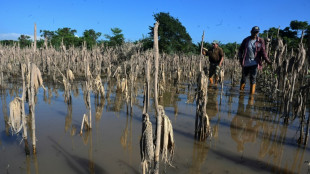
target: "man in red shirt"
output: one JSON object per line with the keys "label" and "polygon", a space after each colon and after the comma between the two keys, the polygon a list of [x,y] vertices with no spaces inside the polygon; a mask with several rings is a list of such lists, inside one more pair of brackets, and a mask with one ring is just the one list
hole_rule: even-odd
{"label": "man in red shirt", "polygon": [[242,76],[240,86],[240,90],[244,90],[247,76],[250,75],[251,94],[254,94],[255,92],[256,83],[257,69],[262,69],[262,59],[263,59],[269,64],[271,64],[271,62],[267,56],[265,49],[265,43],[263,39],[257,36],[260,30],[258,26],[254,26],[251,31],[251,35],[247,37],[243,40],[238,52],[239,61],[242,67]]}

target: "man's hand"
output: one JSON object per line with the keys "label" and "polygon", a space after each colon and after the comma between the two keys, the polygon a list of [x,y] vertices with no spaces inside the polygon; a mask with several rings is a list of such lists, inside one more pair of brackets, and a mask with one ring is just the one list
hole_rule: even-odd
{"label": "man's hand", "polygon": [[224,60],[224,57],[221,57],[221,62],[220,60],[219,66],[221,67]]}
{"label": "man's hand", "polygon": [[207,48],[203,48],[202,50],[202,54],[205,55],[207,54],[208,49]]}

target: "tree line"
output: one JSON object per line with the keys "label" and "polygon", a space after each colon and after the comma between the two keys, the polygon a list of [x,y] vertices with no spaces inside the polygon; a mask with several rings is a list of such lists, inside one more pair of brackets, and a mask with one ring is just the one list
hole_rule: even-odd
{"label": "tree line", "polygon": [[[96,45],[102,45],[112,47],[119,46],[125,43],[125,38],[120,28],[111,28],[112,35],[105,34],[104,36],[107,40],[99,40],[99,38],[102,34],[101,32],[97,32],[93,29],[85,30],[81,37],[76,36],[77,30],[66,27],[54,31],[46,30],[40,30],[41,38],[37,42],[37,47],[40,48],[44,46],[44,41],[46,41],[48,45],[59,49],[62,44],[68,48],[72,46],[77,47],[81,47],[85,42],[89,50]],[[191,36],[188,33],[186,29],[179,20],[168,13],[161,12],[153,15],[155,21],[160,22],[160,27],[158,28],[159,44],[159,50],[168,54],[179,53],[196,54],[200,54],[201,43],[193,43]],[[295,20],[290,22],[290,26],[286,27],[283,29],[273,27],[267,30],[264,30],[259,36],[265,39],[271,38],[271,42],[276,41],[277,36],[280,36],[288,46],[288,49],[296,49],[301,37],[304,36],[303,42],[309,45],[310,39],[309,40],[310,26],[307,21],[299,21]],[[29,36],[25,35],[21,35],[18,39],[18,41],[8,40],[2,40],[0,43],[4,45],[11,45],[18,44],[22,48],[31,46],[33,42]],[[220,43],[219,46],[222,47],[226,57],[233,58],[240,44],[235,42],[233,43]],[[141,43],[144,50],[153,48],[153,26],[149,26],[149,31],[148,36],[133,42],[136,43]],[[204,46],[211,49],[211,43],[203,42]]]}
{"label": "tree line", "polygon": [[[44,42],[46,41],[48,45],[59,49],[62,44],[68,48],[72,46],[77,47],[81,47],[85,42],[89,50],[94,46],[98,44],[104,44],[108,46],[113,46],[122,45],[125,41],[124,35],[122,34],[122,30],[118,28],[111,28],[112,33],[113,35],[111,36],[107,34],[103,35],[109,40],[97,40],[102,34],[101,32],[97,32],[93,29],[85,30],[81,37],[76,36],[77,30],[66,27],[57,29],[56,31],[40,30],[41,35],[41,39],[37,40],[37,47],[40,48],[44,46]],[[0,41],[4,45],[10,45],[19,44],[20,48],[30,47],[33,43],[30,36],[26,35],[20,35],[18,41],[8,40],[4,40]]]}

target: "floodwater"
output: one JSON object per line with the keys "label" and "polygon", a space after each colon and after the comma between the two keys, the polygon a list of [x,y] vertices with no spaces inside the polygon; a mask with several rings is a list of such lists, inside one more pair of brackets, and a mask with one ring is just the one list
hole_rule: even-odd
{"label": "floodwater", "polygon": [[[13,100],[16,95],[21,96],[21,90],[15,91],[16,85],[9,85],[7,89],[1,92],[0,123],[0,173],[42,173],[47,174],[64,173],[68,174],[101,173],[141,173],[140,162],[140,150],[139,141],[142,129],[142,119],[143,97],[142,85],[135,85],[140,88],[135,90],[132,112],[125,100],[124,94],[116,93],[116,87],[112,84],[105,84],[106,96],[101,100],[91,94],[92,121],[93,127],[91,131],[84,131],[82,136],[79,135],[83,114],[88,112],[83,99],[83,93],[80,84],[75,84],[72,93],[72,105],[67,105],[64,101],[62,85],[46,85],[47,91],[40,88],[37,97],[37,103],[35,108],[36,122],[37,155],[32,154],[31,137],[31,130],[28,130],[28,141],[31,154],[25,155],[25,143],[20,135],[13,135],[5,121],[9,116],[9,102]],[[210,87],[208,94],[207,112],[210,119],[213,134],[212,138],[203,142],[199,142],[194,139],[194,133],[196,106],[194,100],[194,87],[189,87],[185,84],[178,87],[167,86],[163,95],[158,102],[164,106],[166,114],[170,119],[174,129],[175,147],[175,154],[172,163],[173,167],[160,163],[160,173],[247,173],[308,173],[308,167],[305,161],[310,161],[309,150],[309,144],[305,147],[296,145],[299,137],[299,119],[294,120],[288,125],[284,125],[281,116],[275,112],[274,105],[258,92],[254,97],[250,98],[248,85],[243,93],[239,93],[238,86],[232,87],[227,80],[224,86],[221,100],[221,88]],[[151,100],[150,114],[153,125],[153,133],[155,128],[154,107]],[[28,112],[28,104],[25,103],[26,115]]]}

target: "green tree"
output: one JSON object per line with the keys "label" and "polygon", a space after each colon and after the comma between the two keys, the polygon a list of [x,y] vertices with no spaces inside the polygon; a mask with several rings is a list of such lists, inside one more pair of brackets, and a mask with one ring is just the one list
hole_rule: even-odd
{"label": "green tree", "polygon": [[290,22],[290,27],[292,30],[296,30],[298,32],[302,30],[306,30],[308,26],[308,22],[306,21],[302,21],[294,20]]}
{"label": "green tree", "polygon": [[276,39],[278,31],[278,28],[273,27],[271,28],[267,29],[269,30],[264,30],[260,35],[260,37],[265,38],[267,38],[267,34],[269,39],[270,38],[275,39]]}
{"label": "green tree", "polygon": [[30,40],[31,37],[27,35],[20,35],[20,38],[19,36],[18,40],[20,44],[21,49],[22,48],[26,47],[30,47],[32,42],[31,38]]}
{"label": "green tree", "polygon": [[43,34],[39,35],[45,39],[46,38],[49,40],[47,41],[51,41],[51,39],[55,36],[55,32],[54,31],[44,30],[40,30],[40,34],[41,33]]}
{"label": "green tree", "polygon": [[1,40],[0,43],[2,45],[9,46],[13,46],[15,43],[17,46],[17,41],[11,40]]}
{"label": "green tree", "polygon": [[112,36],[111,36],[107,34],[103,35],[109,40],[105,43],[109,45],[107,46],[118,46],[123,44],[125,40],[123,33],[122,35],[122,30],[119,28],[111,28],[112,34]]}
{"label": "green tree", "polygon": [[288,27],[287,27],[282,30],[280,30],[280,34],[279,35],[283,38],[284,42],[285,43],[287,44],[289,49],[292,48],[297,48],[298,46],[298,44],[300,40],[297,36],[297,31],[293,31]]}
{"label": "green tree", "polygon": [[[195,48],[196,51],[195,52],[196,54],[200,54],[201,48],[201,42],[198,42]],[[203,41],[205,42],[203,42],[203,47],[209,49],[213,48],[212,47],[212,44],[208,42]]]}
{"label": "green tree", "polygon": [[234,58],[235,55],[238,50],[237,48],[239,48],[239,46],[235,41],[234,43],[220,44],[219,46],[222,48],[224,53],[227,58]]}
{"label": "green tree", "polygon": [[44,44],[44,40],[42,39],[38,40],[37,41],[37,48],[43,48]]}
{"label": "green tree", "polygon": [[305,33],[306,33],[306,36],[309,36],[310,34],[310,25],[308,25],[308,26]]}
{"label": "green tree", "polygon": [[55,47],[59,47],[61,45],[62,39],[64,44],[68,49],[71,46],[79,46],[81,45],[81,41],[80,38],[75,36],[75,33],[78,32],[74,29],[70,29],[72,28],[64,27],[66,28],[59,28],[56,32],[55,30],[55,35],[52,37],[51,42]]}
{"label": "green tree", "polygon": [[292,49],[296,49],[298,46],[299,41],[300,43],[300,37],[298,37],[298,31],[300,34],[300,30],[305,30],[305,36],[303,42],[307,43],[307,38],[308,26],[309,28],[308,22],[302,22],[295,20],[296,21],[291,21],[290,26],[291,27],[285,27],[284,29],[280,29],[274,27],[270,28],[269,29],[264,31],[260,36],[266,39],[267,37],[267,32],[269,38],[272,38],[271,43],[272,41],[272,45],[277,45],[275,44],[276,40],[278,31],[279,30],[279,35],[283,40],[285,45],[286,43],[287,45],[289,50]]}
{"label": "green tree", "polygon": [[306,40],[307,48],[308,46],[307,52],[308,60],[308,64],[310,64],[310,25],[308,25],[306,32],[305,38]]}
{"label": "green tree", "polygon": [[[235,49],[239,48],[240,45],[235,42],[233,43],[226,43],[228,44],[219,43],[219,47],[221,47],[222,48],[225,55],[225,57],[230,58],[234,58],[234,56],[237,50]],[[213,48],[212,43],[206,42],[205,42],[203,43],[203,47],[209,49],[209,50]],[[197,42],[196,49],[196,54],[200,54],[201,48],[201,42],[199,42],[198,44]]]}
{"label": "green tree", "polygon": [[150,37],[145,37],[143,34],[143,38],[137,41],[136,43],[140,42],[141,44],[142,42],[142,48],[144,51],[148,49],[152,49],[153,47],[153,39],[149,36]]}
{"label": "green tree", "polygon": [[[40,33],[42,33],[40,36],[44,38],[43,41],[40,40],[37,44],[39,45],[37,46],[43,46],[44,44],[45,37],[47,39],[47,43],[48,45],[50,44],[52,39],[53,39],[55,35],[55,31],[44,30],[40,30]],[[42,43],[40,42],[44,42]]]}
{"label": "green tree", "polygon": [[87,45],[88,48],[92,48],[97,42],[97,39],[101,36],[101,32],[96,32],[95,30],[91,29],[87,30],[86,29],[83,33],[83,35],[81,39],[84,41],[86,41]]}
{"label": "green tree", "polygon": [[[179,20],[173,17],[168,13],[161,12],[153,15],[155,20],[159,22],[158,34],[159,38],[159,48],[161,52],[171,53],[180,52],[186,53],[193,52],[195,51],[192,43],[192,39],[188,33],[187,33],[186,29],[181,23]],[[153,40],[154,33],[153,28],[155,27],[151,26],[149,27],[150,31],[150,38]]]}

